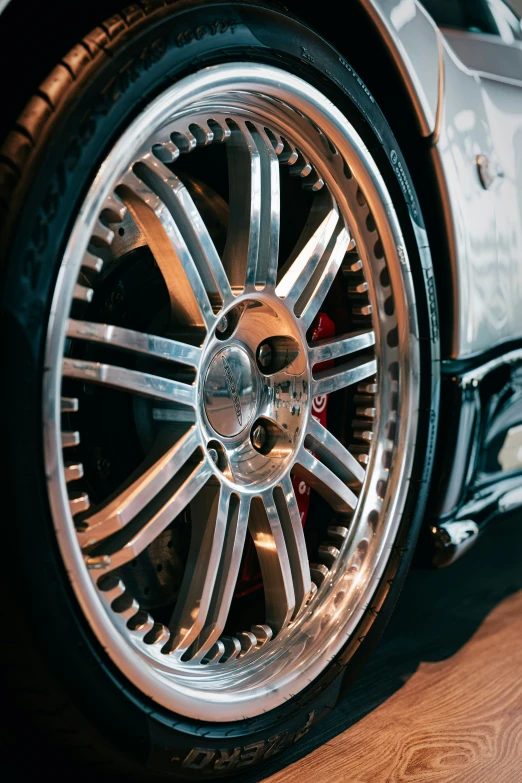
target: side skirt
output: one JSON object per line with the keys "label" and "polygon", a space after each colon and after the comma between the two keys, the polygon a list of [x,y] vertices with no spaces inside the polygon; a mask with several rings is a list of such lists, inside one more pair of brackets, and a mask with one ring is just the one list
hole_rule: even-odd
{"label": "side skirt", "polygon": [[440,477],[434,483],[428,505],[428,526],[420,556],[432,566],[443,567],[451,564],[467,551],[487,525],[500,515],[522,508],[522,346],[518,346],[503,354],[485,361],[458,363],[450,361],[443,362],[441,421],[444,440],[439,444],[434,475]]}

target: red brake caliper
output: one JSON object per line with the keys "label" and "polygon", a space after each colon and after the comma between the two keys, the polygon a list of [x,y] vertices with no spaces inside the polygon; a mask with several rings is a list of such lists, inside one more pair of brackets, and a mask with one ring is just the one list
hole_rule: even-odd
{"label": "red brake caliper", "polygon": [[[300,514],[303,527],[305,526],[309,509],[310,499],[310,487],[303,481],[293,476],[292,481]],[[311,340],[313,342],[335,336],[335,326],[332,320],[324,313],[320,312],[314,321]],[[312,402],[312,416],[319,421],[322,425],[326,427],[327,419],[328,395],[321,395],[314,398]],[[315,366],[315,372],[327,369],[333,366],[333,360],[329,360]]]}
{"label": "red brake caliper", "polygon": [[[254,545],[251,539],[248,539],[235,592],[235,597],[241,597],[259,588],[262,583],[259,565]],[[305,527],[309,510],[310,500],[310,487],[303,480],[293,477],[292,482],[303,527]],[[328,315],[322,312],[317,315],[312,328],[312,342],[335,336],[335,325]],[[328,395],[321,395],[314,398],[312,402],[312,415],[326,428],[327,418]],[[328,369],[334,364],[333,359],[314,366],[316,371]]]}

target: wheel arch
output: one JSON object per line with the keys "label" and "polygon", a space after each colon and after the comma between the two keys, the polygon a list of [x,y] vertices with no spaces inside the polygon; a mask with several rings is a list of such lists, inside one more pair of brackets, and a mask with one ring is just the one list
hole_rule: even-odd
{"label": "wheel arch", "polygon": [[[415,0],[397,5],[387,0],[358,0],[350,10],[350,29],[335,24],[335,6],[332,0],[328,0],[325,13],[318,15],[303,8],[297,0],[287,0],[286,6],[332,43],[348,60],[378,98],[378,83],[385,82],[401,94],[393,95],[400,100],[401,110],[406,112],[405,118],[412,122],[420,136],[426,138],[437,138],[441,119],[440,114],[444,76],[443,71],[443,54],[439,31],[432,19]],[[372,57],[369,62],[367,44],[368,40],[372,42]],[[351,27],[357,31],[357,35],[351,35]]]}

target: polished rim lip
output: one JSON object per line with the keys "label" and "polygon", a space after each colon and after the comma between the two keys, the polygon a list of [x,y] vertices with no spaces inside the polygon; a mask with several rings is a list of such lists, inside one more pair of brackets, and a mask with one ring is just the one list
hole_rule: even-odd
{"label": "polished rim lip", "polygon": [[[60,549],[78,600],[85,615],[103,647],[125,675],[145,694],[163,706],[192,718],[201,719],[205,704],[219,706],[219,721],[240,719],[257,715],[256,694],[250,692],[241,698],[235,691],[233,701],[227,701],[224,693],[206,691],[195,698],[193,687],[186,687],[176,678],[176,689],[166,688],[159,667],[144,666],[130,646],[112,623],[95,621],[104,611],[97,590],[85,567],[72,524],[56,524],[70,519],[69,510],[64,503],[67,493],[62,469],[62,453],[59,439],[61,367],[69,305],[77,271],[74,263],[75,247],[86,247],[97,215],[97,205],[110,191],[114,178],[127,160],[129,145],[137,149],[147,140],[152,126],[158,127],[170,117],[174,95],[177,113],[192,103],[215,96],[239,84],[244,91],[257,90],[278,98],[282,89],[292,93],[292,105],[309,117],[311,108],[321,112],[322,122],[334,144],[343,151],[375,217],[392,277],[394,296],[404,291],[410,307],[415,301],[405,248],[398,222],[383,180],[370,158],[363,159],[359,152],[366,149],[358,135],[339,111],[314,88],[297,77],[276,68],[249,63],[231,63],[205,69],[180,81],[151,103],[124,133],[112,150],[110,168],[107,161],[102,165],[81,210],[68,243],[58,278],[55,295],[50,315],[44,379],[44,439],[50,502]],[[387,513],[394,522],[388,537],[394,541],[407,491],[407,483],[401,480],[411,466],[412,452],[405,439],[417,420],[417,400],[410,384],[402,383],[400,388],[401,432],[395,449],[406,449],[399,474],[395,476],[395,493],[388,488]],[[357,613],[353,613],[329,646],[330,655],[338,652],[359,622],[388,562],[388,551],[383,547],[365,591],[360,599]],[[301,690],[324,670],[325,662],[319,655],[316,662],[279,689],[274,707]],[[414,333],[409,336],[410,372],[417,378],[419,371],[418,342]],[[350,226],[355,236],[358,227]]]}

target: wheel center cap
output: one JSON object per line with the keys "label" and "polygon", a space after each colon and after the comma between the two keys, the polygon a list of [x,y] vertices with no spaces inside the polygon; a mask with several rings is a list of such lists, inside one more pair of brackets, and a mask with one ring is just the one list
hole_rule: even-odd
{"label": "wheel center cap", "polygon": [[204,405],[207,418],[213,429],[222,436],[231,437],[236,435],[249,424],[255,415],[257,398],[257,385],[255,371],[251,360],[247,352],[241,347],[237,345],[232,345],[224,348],[216,353],[209,365],[205,379],[204,390]]}

